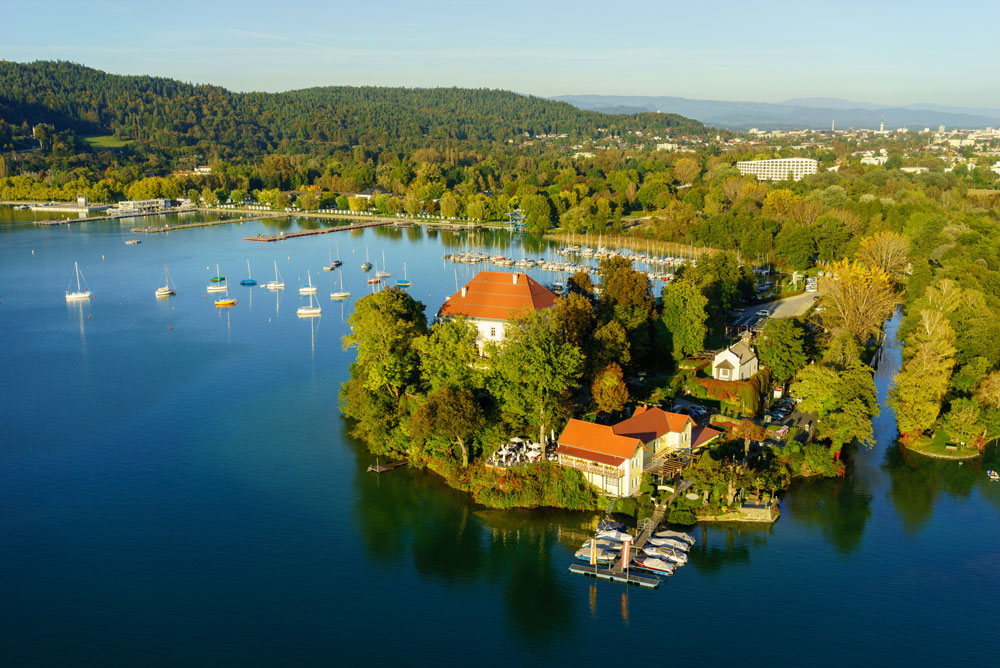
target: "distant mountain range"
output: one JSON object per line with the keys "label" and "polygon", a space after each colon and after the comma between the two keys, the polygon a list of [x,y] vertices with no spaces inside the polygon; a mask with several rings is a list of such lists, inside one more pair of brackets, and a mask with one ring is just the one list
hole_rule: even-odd
{"label": "distant mountain range", "polygon": [[834,120],[838,129],[853,127],[878,129],[883,119],[887,130],[903,127],[918,130],[944,125],[949,128],[980,128],[1000,125],[1000,109],[955,107],[932,104],[917,104],[898,106],[887,106],[834,98],[796,98],[779,103],[703,100],[674,97],[590,95],[568,95],[551,98],[572,104],[582,109],[611,113],[631,114],[652,111],[680,114],[711,126],[735,130],[759,129],[829,129]]}

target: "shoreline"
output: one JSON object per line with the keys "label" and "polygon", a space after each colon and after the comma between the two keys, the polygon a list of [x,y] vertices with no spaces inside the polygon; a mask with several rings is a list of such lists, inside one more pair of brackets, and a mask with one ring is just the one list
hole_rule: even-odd
{"label": "shoreline", "polygon": [[900,441],[900,446],[911,452],[927,457],[942,460],[951,460],[960,461],[978,458],[982,456],[982,452],[976,451],[970,454],[961,454],[949,455],[922,450],[902,443]]}

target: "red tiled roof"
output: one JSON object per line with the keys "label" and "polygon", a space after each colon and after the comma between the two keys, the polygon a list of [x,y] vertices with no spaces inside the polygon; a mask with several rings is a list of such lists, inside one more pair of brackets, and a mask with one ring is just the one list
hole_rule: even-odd
{"label": "red tiled roof", "polygon": [[559,447],[567,446],[575,450],[583,451],[585,454],[574,454],[574,456],[595,461],[603,461],[594,456],[610,456],[619,460],[616,465],[627,459],[632,457],[637,447],[642,447],[643,443],[639,439],[616,435],[611,427],[587,422],[571,418],[558,439]]}
{"label": "red tiled roof", "polygon": [[646,409],[637,409],[630,418],[620,422],[612,427],[615,434],[639,439],[644,443],[648,443],[667,433],[674,432],[682,432],[688,422],[694,423],[689,416],[667,412],[657,407]]}
{"label": "red tiled roof", "polygon": [[546,309],[556,302],[556,295],[525,274],[489,271],[482,271],[466,284],[464,297],[461,290],[450,297],[440,308],[439,315],[505,320],[525,311]]}
{"label": "red tiled roof", "polygon": [[724,432],[709,427],[701,426],[695,426],[692,430],[692,449],[699,447],[722,434]]}
{"label": "red tiled roof", "polygon": [[626,460],[624,458],[592,452],[565,445],[559,445],[556,450],[556,454],[562,454],[589,461],[605,464],[612,466],[618,466]]}

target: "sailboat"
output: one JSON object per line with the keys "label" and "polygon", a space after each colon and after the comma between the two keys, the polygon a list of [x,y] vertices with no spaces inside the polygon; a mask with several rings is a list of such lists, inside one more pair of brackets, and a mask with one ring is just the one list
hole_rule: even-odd
{"label": "sailboat", "polygon": [[330,298],[334,300],[342,300],[346,299],[350,297],[350,292],[343,289],[343,273],[340,273],[340,291],[336,292],[331,292]]}
{"label": "sailboat", "polygon": [[333,261],[332,256],[332,250],[330,251],[329,260],[329,264],[323,267],[323,271],[327,272],[332,271],[343,264],[339,258],[339,243],[338,245],[338,259]]}
{"label": "sailboat", "polygon": [[166,265],[164,265],[165,277],[165,281],[164,286],[157,288],[154,295],[158,298],[168,297],[175,294],[175,289],[170,286],[169,275]]}
{"label": "sailboat", "polygon": [[368,252],[368,248],[366,244],[366,262],[361,265],[361,269],[366,272],[372,269],[372,265],[369,259]]}
{"label": "sailboat", "polygon": [[218,308],[222,308],[229,307],[233,306],[237,304],[237,299],[226,296],[215,300],[214,305]]}
{"label": "sailboat", "polygon": [[321,308],[319,304],[314,305],[313,300],[312,293],[309,293],[309,306],[302,306],[297,309],[297,317],[317,317],[321,315]]}
{"label": "sailboat", "polygon": [[240,285],[249,286],[253,286],[257,285],[257,281],[252,278],[250,267],[249,259],[247,259],[248,274],[247,278],[240,281]]}
{"label": "sailboat", "polygon": [[268,282],[264,285],[265,288],[273,290],[284,289],[285,285],[281,279],[278,270],[277,265],[275,260],[274,262],[275,274],[275,280]]}
{"label": "sailboat", "polygon": [[383,262],[383,266],[382,270],[376,269],[375,275],[378,279],[390,277],[392,274],[386,270],[386,265],[384,251],[383,249],[382,258]]}
{"label": "sailboat", "polygon": [[412,282],[408,280],[406,270],[406,264],[404,261],[404,278],[396,280],[396,286],[402,288],[407,288],[412,286]]}
{"label": "sailboat", "polygon": [[76,291],[67,290],[65,294],[67,300],[69,301],[87,299],[91,298],[91,293],[88,288],[85,290],[81,285],[81,273],[78,267],[78,263],[74,262],[75,271],[76,275],[77,289]]}
{"label": "sailboat", "polygon": [[311,284],[311,275],[307,269],[307,278],[308,282],[307,286],[302,286],[298,289],[300,294],[314,294],[317,292],[317,288]]}
{"label": "sailboat", "polygon": [[211,284],[206,287],[207,292],[218,292],[227,291],[228,287],[227,286],[225,277],[219,272],[219,266],[217,263],[217,275],[211,279]]}

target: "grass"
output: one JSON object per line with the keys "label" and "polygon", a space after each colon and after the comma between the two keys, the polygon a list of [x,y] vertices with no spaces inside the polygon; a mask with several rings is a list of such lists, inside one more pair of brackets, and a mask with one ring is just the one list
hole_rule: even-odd
{"label": "grass", "polygon": [[[943,429],[938,429],[931,438],[924,438],[909,444],[905,447],[913,451],[933,457],[953,459],[966,459],[980,455],[978,449],[973,446],[963,446],[952,443],[951,438]],[[957,445],[957,449],[949,450],[947,445]]]}
{"label": "grass", "polygon": [[120,148],[125,146],[131,142],[131,140],[123,140],[112,135],[108,135],[104,136],[95,136],[85,137],[81,138],[90,146],[96,148]]}

